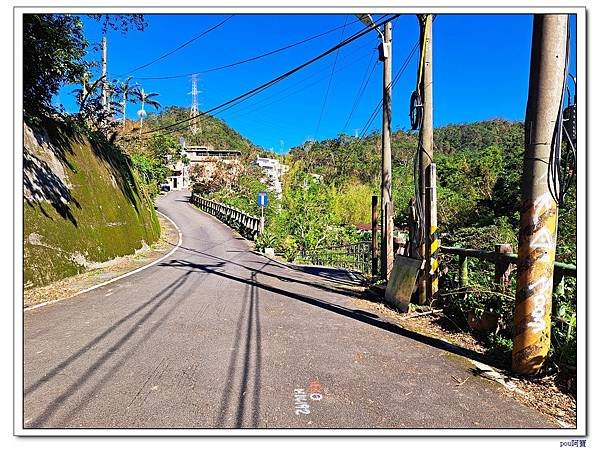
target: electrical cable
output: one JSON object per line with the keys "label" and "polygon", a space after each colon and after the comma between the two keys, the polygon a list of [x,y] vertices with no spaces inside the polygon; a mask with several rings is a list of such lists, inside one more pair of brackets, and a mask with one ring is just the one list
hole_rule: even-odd
{"label": "electrical cable", "polygon": [[[319,132],[328,97],[330,91],[331,83],[333,79],[333,76],[338,59],[340,48],[335,52],[335,57],[326,91],[320,113],[315,133],[315,140],[317,137]],[[344,24],[344,27],[341,33],[340,42],[344,41],[343,40],[344,34],[347,22],[348,16],[346,16],[346,20]]]}
{"label": "electrical cable", "polygon": [[[343,130],[344,131],[346,130],[353,116],[368,85],[372,75],[377,65],[377,59],[374,58],[376,52],[372,52],[371,57],[368,64],[360,86],[354,101],[352,107],[351,111],[344,125]],[[371,68],[371,70],[368,69]]]}
{"label": "electrical cable", "polygon": [[[235,112],[236,116],[241,114],[246,115],[269,106],[273,104],[281,101],[289,97],[297,94],[321,82],[328,78],[328,75],[321,77],[314,81],[295,90],[290,93],[265,104],[263,102],[268,99],[276,97],[282,93],[287,91],[291,88],[297,86],[306,80],[318,74],[318,72],[310,75],[300,80],[299,82],[287,87],[284,89],[269,96],[254,104],[251,104],[249,109],[247,108]],[[361,54],[361,58],[356,58],[344,65],[338,68],[335,72],[337,73],[351,66],[364,58]],[[169,130],[164,133],[168,134],[183,130],[187,128],[189,124],[184,124],[184,125],[173,130]],[[212,116],[216,116],[221,114],[231,108],[227,108],[217,112]],[[368,43],[359,47],[356,50],[372,45]]]}
{"label": "electrical cable", "polygon": [[[568,82],[569,74],[568,70],[570,62],[570,26],[567,20],[566,54],[563,81],[563,87],[552,139],[548,164],[547,181],[549,191],[553,199],[559,207],[563,207],[566,194],[572,183],[576,169],[576,149],[564,125],[563,114],[563,110],[564,96],[568,89]],[[567,152],[566,156],[562,157],[562,139],[563,133],[567,138]],[[569,104],[570,102],[570,91],[569,93]]]}
{"label": "electrical cable", "polygon": [[[409,114],[411,127],[412,130],[417,130],[421,128],[423,117],[423,105],[421,92],[423,72],[424,70],[424,60],[426,40],[423,37],[421,52],[417,74],[417,82],[415,91],[412,94],[410,100]],[[428,36],[429,20],[426,19],[424,29],[423,36]]]}
{"label": "electrical cable", "polygon": [[417,231],[416,242],[417,246],[421,246],[426,242],[425,217],[425,207],[421,199],[422,194],[421,189],[421,175],[420,170],[424,156],[427,155],[432,162],[432,155],[428,154],[423,144],[423,136],[422,129],[424,109],[421,92],[423,81],[425,51],[426,49],[426,38],[428,34],[430,23],[434,22],[437,16],[433,16],[431,21],[426,17],[423,30],[423,34],[420,36],[421,46],[420,60],[417,75],[417,85],[411,96],[409,113],[412,130],[419,130],[419,137],[417,150],[415,152],[413,167],[413,181],[415,197],[415,213],[418,222],[416,227]]}
{"label": "electrical cable", "polygon": [[[278,98],[277,97],[281,94],[288,91],[295,86],[302,85],[302,83],[320,73],[320,71],[314,73],[283,89],[268,96],[261,98],[258,102],[247,105],[236,111],[236,114],[245,114],[259,110],[275,103],[277,103],[285,99],[324,81],[328,76],[323,76],[308,84],[304,85],[288,94]],[[348,63],[341,66],[338,62],[338,67],[335,72],[336,73],[340,72],[360,61],[364,59],[364,55],[362,55],[358,58],[354,59]],[[355,49],[355,52],[360,49],[372,45],[369,43],[366,44]],[[264,101],[272,98],[276,99],[266,103]]]}
{"label": "electrical cable", "polygon": [[208,29],[196,36],[187,41],[176,48],[172,50],[149,62],[139,66],[120,75],[117,75],[117,79],[133,73],[139,70],[147,67],[169,56],[187,46],[198,39],[202,37],[221,26],[231,19],[235,15],[231,15],[216,25]]}
{"label": "electrical cable", "polygon": [[[414,55],[419,46],[419,42],[418,40],[411,50],[411,51],[394,77],[392,83],[392,88],[394,87],[408,66]],[[365,137],[367,132],[375,118],[378,114],[382,107],[383,101],[381,98],[377,105],[367,121],[361,132],[360,138]]]}
{"label": "electrical cable", "polygon": [[339,44],[316,56],[306,62],[263,84],[234,98],[208,110],[186,119],[172,124],[143,132],[142,135],[164,130],[175,127],[180,124],[188,122],[199,116],[206,115],[223,108],[229,105],[233,106],[253,96],[301,70],[311,64],[321,59],[340,48],[367,34],[374,29],[382,24],[397,18],[400,14],[396,14],[390,18],[386,19],[379,23],[375,23],[371,26],[360,32],[356,33]]}
{"label": "electrical cable", "polygon": [[[345,27],[347,25],[345,24],[319,34],[309,37],[297,42],[279,48],[256,56],[224,65],[210,68],[189,73],[176,75],[152,77],[136,77],[140,80],[161,80],[183,78],[189,77],[195,74],[203,74],[224,69],[233,67],[250,62],[258,60],[289,49],[300,45],[326,35]],[[350,23],[350,25],[359,21],[357,20]]]}

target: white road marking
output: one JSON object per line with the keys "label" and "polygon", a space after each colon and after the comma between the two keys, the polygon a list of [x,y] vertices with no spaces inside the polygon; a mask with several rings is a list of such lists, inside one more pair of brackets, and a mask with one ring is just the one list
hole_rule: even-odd
{"label": "white road marking", "polygon": [[163,216],[173,224],[178,233],[178,242],[174,248],[170,252],[158,259],[146,265],[96,285],[79,291],[72,296],[45,302],[24,308],[24,311],[28,311],[43,307],[66,299],[75,297],[81,294],[86,293],[120,280],[142,271],[150,267],[155,265],[173,254],[182,244],[182,234],[180,229],[172,219],[159,211],[156,212]]}

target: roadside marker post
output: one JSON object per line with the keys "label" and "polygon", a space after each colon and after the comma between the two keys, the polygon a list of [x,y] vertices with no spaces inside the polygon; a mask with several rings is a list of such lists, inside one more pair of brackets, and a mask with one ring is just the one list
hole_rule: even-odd
{"label": "roadside marker post", "polygon": [[262,191],[258,193],[257,200],[257,204],[261,207],[261,211],[260,226],[259,233],[262,233],[264,230],[264,225],[265,221],[264,216],[264,207],[268,206],[268,197],[267,192]]}

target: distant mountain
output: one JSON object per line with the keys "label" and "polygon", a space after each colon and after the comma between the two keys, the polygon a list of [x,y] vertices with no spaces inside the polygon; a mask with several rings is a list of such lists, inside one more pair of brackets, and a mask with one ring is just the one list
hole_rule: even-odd
{"label": "distant mountain", "polygon": [[[222,120],[210,115],[198,117],[199,130],[195,134],[191,131],[189,121],[174,127],[172,133],[178,140],[182,136],[185,140],[187,145],[205,145],[211,148],[218,149],[233,149],[242,151],[243,159],[251,159],[258,154],[266,156],[271,153],[256,145],[229,126]],[[147,119],[144,123],[144,131],[154,129],[184,121],[189,119],[189,110],[185,108],[177,106],[169,106],[159,113],[149,113]],[[165,130],[166,133],[171,130]]]}

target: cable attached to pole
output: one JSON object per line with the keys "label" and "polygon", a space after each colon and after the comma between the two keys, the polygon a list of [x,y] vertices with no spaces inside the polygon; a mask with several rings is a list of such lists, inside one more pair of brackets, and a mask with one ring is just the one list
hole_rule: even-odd
{"label": "cable attached to pole", "polygon": [[[576,172],[576,141],[573,139],[576,135],[576,80],[568,71],[570,60],[570,28],[568,20],[567,23],[566,55],[564,73],[563,89],[557,115],[552,141],[548,164],[548,170],[547,181],[550,194],[559,207],[564,207],[566,194],[572,185]],[[568,80],[570,76],[573,80],[575,89],[574,103],[571,103],[571,94],[568,85]],[[567,142],[566,151],[563,155],[563,136]],[[567,92],[567,107],[563,110],[564,97]],[[569,126],[565,126],[565,121]]]}

